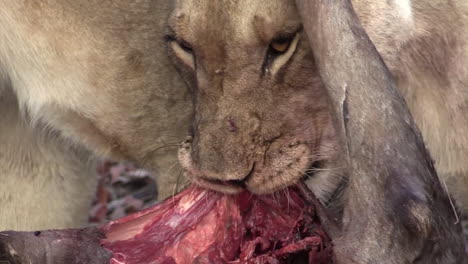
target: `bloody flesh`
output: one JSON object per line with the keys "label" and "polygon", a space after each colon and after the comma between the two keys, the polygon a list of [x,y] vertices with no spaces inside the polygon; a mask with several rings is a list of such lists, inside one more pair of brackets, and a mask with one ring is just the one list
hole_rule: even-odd
{"label": "bloody flesh", "polygon": [[331,263],[331,244],[328,237],[321,228],[312,205],[305,201],[299,191],[293,187],[275,194],[258,196],[246,192],[236,195],[226,195],[192,186],[174,197],[153,207],[102,226],[106,238],[101,241],[103,247],[112,252],[111,263],[139,264],[144,263],[178,264],[199,263],[298,263],[321,264]]}

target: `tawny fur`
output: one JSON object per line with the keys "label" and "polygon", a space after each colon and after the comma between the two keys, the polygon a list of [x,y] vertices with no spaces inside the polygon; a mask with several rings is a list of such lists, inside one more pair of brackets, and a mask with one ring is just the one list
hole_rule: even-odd
{"label": "tawny fur", "polygon": [[[166,60],[163,41],[165,13],[170,6],[162,0],[123,1],[92,1],[4,1],[0,10],[0,163],[0,205],[2,209],[0,229],[18,229],[27,230],[78,226],[84,224],[87,205],[94,190],[95,179],[89,169],[95,155],[134,160],[165,175],[174,162],[173,154],[165,148],[156,151],[159,147],[178,142],[185,133],[181,122],[187,118],[187,98],[182,84]],[[193,62],[178,49],[171,51],[186,79],[209,94],[196,108],[198,115],[193,151],[182,152],[181,163],[193,164],[192,171],[199,171],[216,179],[240,180],[254,169],[249,188],[259,193],[271,191],[296,182],[314,161],[332,159],[335,146],[320,82],[303,35],[292,52],[273,62],[261,72],[266,48],[273,36],[300,24],[293,2],[284,0],[264,1],[179,1],[171,21],[173,29],[193,46],[196,57]],[[468,4],[461,0],[446,1],[400,0],[388,1],[354,0],[353,4],[364,26],[396,78],[436,162],[437,169],[453,195],[461,202],[467,194],[468,123],[465,119],[468,57],[467,36]],[[318,173],[309,180],[311,188],[325,200],[339,181],[339,168],[329,163],[331,173]],[[176,176],[161,182],[163,195],[171,194]],[[302,151],[282,151],[289,146],[301,146]],[[262,73],[270,79],[260,86]],[[303,118],[303,123],[293,123],[294,119]],[[278,164],[269,169],[268,164]]]}
{"label": "tawny fur", "polygon": [[[298,28],[298,14],[293,1],[281,0],[200,1],[178,0],[170,21],[174,36],[170,44],[176,63],[192,87],[195,97],[195,118],[192,142],[181,149],[179,157],[189,176],[201,185],[229,192],[237,192],[243,187],[257,193],[270,192],[299,181],[313,162],[321,160],[326,162],[308,181],[310,187],[322,200],[326,201],[341,181],[340,167],[332,160],[338,148],[333,142],[334,133],[330,128],[330,119],[325,110],[327,100],[322,92],[323,88],[304,34],[300,32],[299,43],[290,46],[289,51],[267,63],[265,57],[275,36]],[[392,0],[388,1],[354,0],[353,5],[364,27],[396,79],[399,89],[404,96],[430,150],[443,183],[448,185],[448,190],[457,200],[462,208],[468,209],[468,124],[467,120],[468,86],[468,4],[461,0]],[[305,145],[305,151],[287,152],[284,147],[295,142]],[[293,120],[302,120],[300,125]],[[181,45],[190,49],[179,49]],[[232,129],[234,121],[236,129]]]}
{"label": "tawny fur", "polygon": [[169,170],[176,161],[176,145],[184,138],[186,120],[189,116],[190,102],[185,87],[168,61],[164,46],[165,24],[171,1],[156,0],[126,1],[99,1],[34,0],[30,1],[2,1],[0,11],[0,138],[0,230],[8,229],[27,230],[85,226],[89,206],[95,190],[96,177],[92,170],[97,156],[131,160],[152,169],[161,181],[161,196],[170,195],[172,191],[166,185],[173,185],[180,169]]}

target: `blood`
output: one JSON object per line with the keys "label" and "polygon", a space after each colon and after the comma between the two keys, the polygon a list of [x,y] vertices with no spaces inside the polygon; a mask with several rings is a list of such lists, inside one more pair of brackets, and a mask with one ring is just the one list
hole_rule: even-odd
{"label": "blood", "polygon": [[275,263],[294,263],[327,264],[331,263],[332,245],[329,238],[320,225],[314,207],[304,199],[299,190],[293,187],[273,194],[259,196],[246,192],[236,195],[227,195],[191,186],[176,196],[145,210],[109,223],[101,227],[106,236],[101,242],[102,246],[113,253],[111,264],[135,264],[154,263],[169,264],[208,263],[256,263],[260,264]]}

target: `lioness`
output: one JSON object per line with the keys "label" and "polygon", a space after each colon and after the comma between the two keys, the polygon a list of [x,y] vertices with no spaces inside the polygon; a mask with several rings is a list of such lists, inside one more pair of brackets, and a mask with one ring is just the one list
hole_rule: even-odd
{"label": "lioness", "polygon": [[[86,224],[91,198],[95,191],[96,180],[92,165],[97,155],[121,159],[133,160],[158,172],[161,185],[166,187],[172,179],[162,177],[172,172],[174,181],[180,169],[168,170],[176,161],[177,144],[185,137],[184,121],[190,112],[190,101],[187,90],[168,60],[164,46],[164,30],[171,1],[159,0],[141,0],[137,1],[117,0],[110,1],[94,0],[87,1],[41,0],[21,1],[2,1],[0,9],[0,230],[27,230],[81,226]],[[169,195],[173,189],[161,188],[162,197]]]}
{"label": "lioness", "polygon": [[[169,21],[170,31],[168,41],[175,63],[191,87],[195,104],[195,116],[190,137],[180,150],[179,158],[189,177],[200,185],[233,194],[245,188],[255,193],[269,193],[295,183],[306,175],[309,186],[322,201],[327,201],[342,181],[338,167],[333,167],[333,157],[337,150],[334,140],[335,134],[331,125],[328,103],[305,36],[302,31],[301,22],[293,1],[283,0],[198,1],[178,0]],[[383,1],[353,0],[353,5],[364,27],[396,79],[398,87],[403,94],[433,156],[439,173],[451,192],[466,209],[468,205],[463,202],[468,195],[468,119],[465,114],[468,105],[468,5],[462,0],[447,1],[401,0]]]}
{"label": "lioness", "polygon": [[[351,189],[346,190],[346,171],[335,163],[335,154],[340,151],[331,121],[329,104],[294,2],[287,0],[190,1],[178,0],[169,21],[171,32],[167,38],[174,60],[190,87],[194,96],[195,115],[191,134],[180,150],[179,159],[188,176],[199,185],[229,193],[236,193],[245,189],[258,194],[269,193],[294,184],[305,177],[309,187],[326,206],[341,208],[347,196],[360,197]],[[445,1],[403,0],[384,1],[366,0],[353,0],[353,6],[362,24],[389,68],[415,119],[433,156],[442,181],[448,185],[448,190],[464,209],[468,209],[468,127],[466,112],[468,103],[468,5],[462,0]],[[453,235],[439,234],[436,228],[430,227],[430,235],[437,243],[430,245],[420,240],[419,234],[425,232],[412,226],[406,229],[400,220],[406,217],[402,205],[400,212],[398,205],[383,208],[387,215],[358,207],[360,214],[374,215],[375,221],[387,217],[395,220],[395,226],[379,229],[377,224],[370,225],[365,235],[348,230],[343,231],[367,241],[372,249],[360,247],[357,240],[335,240],[340,252],[349,251],[352,259],[338,263],[428,263],[424,251],[434,255],[433,263],[459,263],[463,259],[460,239]],[[436,211],[426,213],[415,209],[411,213],[418,217],[443,217]],[[401,237],[393,236],[403,230],[412,230]],[[400,250],[403,244],[409,246],[406,252]],[[436,210],[428,200],[428,210]],[[432,197],[423,191],[417,195]],[[368,189],[376,187],[369,181]],[[379,254],[386,257],[377,261]],[[376,192],[386,193],[383,189]]]}

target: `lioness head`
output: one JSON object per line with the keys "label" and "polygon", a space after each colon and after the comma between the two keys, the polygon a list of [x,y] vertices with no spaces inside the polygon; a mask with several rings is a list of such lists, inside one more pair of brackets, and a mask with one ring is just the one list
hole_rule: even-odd
{"label": "lioness head", "polygon": [[330,138],[330,119],[327,100],[310,51],[294,2],[283,0],[264,0],[214,1],[210,0],[190,1],[179,0],[169,21],[168,45],[176,64],[191,87],[194,98],[195,115],[191,134],[180,150],[179,159],[192,181],[202,186],[230,193],[235,193],[245,189],[258,194],[272,192],[295,183],[305,175],[314,162],[323,158],[324,140]]}

